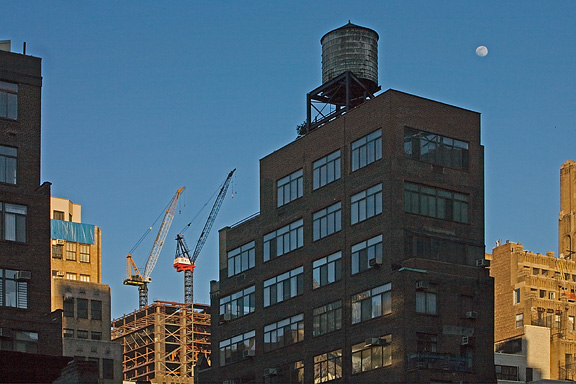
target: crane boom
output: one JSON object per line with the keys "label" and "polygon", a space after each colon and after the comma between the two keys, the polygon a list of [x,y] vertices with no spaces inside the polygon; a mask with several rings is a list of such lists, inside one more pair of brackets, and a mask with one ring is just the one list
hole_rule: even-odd
{"label": "crane boom", "polygon": [[144,273],[141,274],[129,253],[127,257],[127,277],[124,281],[124,285],[131,285],[138,286],[139,292],[139,307],[142,308],[148,304],[148,289],[147,284],[151,282],[151,274],[155,266],[174,217],[175,212],[178,200],[185,187],[179,188],[171,201],[168,208],[165,213],[161,225],[145,266]]}
{"label": "crane boom", "polygon": [[185,292],[185,304],[193,304],[193,271],[195,267],[195,262],[207,239],[226,194],[233,175],[236,169],[233,169],[228,175],[225,182],[221,188],[202,231],[193,253],[191,255],[186,243],[181,232],[177,237],[177,246],[176,257],[174,262],[174,266],[178,272],[184,271],[185,282],[184,286]]}

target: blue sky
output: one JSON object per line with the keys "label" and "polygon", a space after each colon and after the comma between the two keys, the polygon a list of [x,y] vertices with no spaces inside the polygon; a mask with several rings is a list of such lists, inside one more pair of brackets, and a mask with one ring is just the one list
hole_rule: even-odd
{"label": "blue sky", "polygon": [[[259,159],[295,139],[297,125],[306,118],[305,94],[321,84],[321,36],[349,21],[379,32],[379,82],[383,89],[395,89],[482,113],[482,142],[485,147],[486,215],[486,245],[489,252],[498,239],[522,242],[531,252],[557,251],[557,224],[559,209],[559,166],[568,159],[576,159],[576,3],[572,1],[333,1],[167,1],[77,2],[73,1],[3,1],[0,16],[0,40],[12,40],[12,51],[22,53],[23,42],[27,42],[27,54],[43,58],[42,181],[51,181],[53,194],[83,205],[83,222],[98,225],[103,231],[103,282],[112,286],[112,313],[114,318],[137,309],[137,289],[123,285],[126,255],[162,211],[180,186],[187,186],[149,287],[151,300],[183,301],[183,277],[172,268],[176,245],[175,235],[199,213],[233,168],[238,168],[229,193],[197,264],[195,276],[195,300],[209,303],[209,280],[218,279],[218,230],[259,211]],[[138,265],[144,267],[155,233],[132,253]],[[184,235],[192,249],[204,224],[200,219]],[[488,56],[479,58],[474,51],[478,45],[488,46]]]}

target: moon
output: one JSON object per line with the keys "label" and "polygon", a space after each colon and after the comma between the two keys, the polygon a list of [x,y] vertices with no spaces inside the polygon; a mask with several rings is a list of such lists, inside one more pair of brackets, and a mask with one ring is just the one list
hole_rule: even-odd
{"label": "moon", "polygon": [[481,45],[476,48],[476,55],[480,57],[484,57],[488,54],[488,50],[486,46]]}

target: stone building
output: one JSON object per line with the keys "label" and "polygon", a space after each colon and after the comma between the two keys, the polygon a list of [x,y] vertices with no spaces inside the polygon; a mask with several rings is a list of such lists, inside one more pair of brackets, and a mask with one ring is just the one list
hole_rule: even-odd
{"label": "stone building", "polygon": [[[97,226],[81,222],[81,206],[66,199],[51,197],[51,226],[52,310],[63,310],[62,330],[63,344],[63,355],[72,357],[77,361],[92,361],[96,364],[95,372],[96,378],[100,384],[120,383],[122,379],[122,349],[119,343],[111,341],[111,302],[109,286],[101,282],[101,229]],[[82,363],[76,365],[81,368]]]}
{"label": "stone building", "polygon": [[10,52],[10,42],[1,42],[0,47],[0,362],[0,382],[52,382],[70,359],[62,357],[61,311],[52,312],[50,304],[51,280],[50,269],[50,183],[40,181],[41,139],[41,58]]}
{"label": "stone building", "polygon": [[[309,122],[301,137],[260,160],[260,213],[220,231],[220,279],[212,284],[212,367],[199,373],[201,383],[372,383],[393,382],[416,383],[446,382],[495,383],[493,359],[493,284],[484,263],[484,159],[480,136],[480,114],[391,89],[362,103],[345,105],[345,113],[324,119],[322,125]],[[343,32],[367,29],[349,24],[336,31]],[[348,87],[350,74],[346,73],[339,85]]]}

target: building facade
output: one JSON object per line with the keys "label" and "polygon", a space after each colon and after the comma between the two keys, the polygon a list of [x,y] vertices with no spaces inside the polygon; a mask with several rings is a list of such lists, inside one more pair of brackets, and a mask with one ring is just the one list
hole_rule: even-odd
{"label": "building facade", "polygon": [[201,373],[200,383],[318,383],[447,382],[495,383],[493,359],[493,283],[481,261],[484,257],[484,217],[483,148],[480,142],[480,114],[393,90],[389,90],[319,127],[260,160],[260,213],[220,231],[220,279],[212,285],[212,368]]}
{"label": "building facade", "polygon": [[62,310],[62,321],[63,355],[72,357],[77,361],[93,361],[96,366],[95,374],[100,384],[120,383],[122,379],[122,349],[119,343],[111,341],[111,302],[110,287],[101,281],[101,230],[98,226],[81,223],[81,206],[66,199],[51,197],[51,242],[52,294],[51,301],[53,310]]}
{"label": "building facade", "polygon": [[[0,377],[7,381],[21,379],[28,382],[51,381],[46,379],[57,375],[68,359],[52,358],[48,356],[62,356],[61,312],[52,312],[50,304],[51,281],[50,272],[50,183],[40,183],[41,119],[41,59],[0,49],[0,353],[4,363],[0,369]],[[23,355],[11,356],[10,352],[19,352]],[[32,360],[37,365],[25,368]],[[1,44],[6,48],[10,44]],[[43,365],[37,364],[40,359]]]}
{"label": "building facade", "polygon": [[570,160],[564,163],[560,169],[560,202],[559,225],[559,255],[569,258],[576,257],[574,254],[576,251],[576,161]]}

